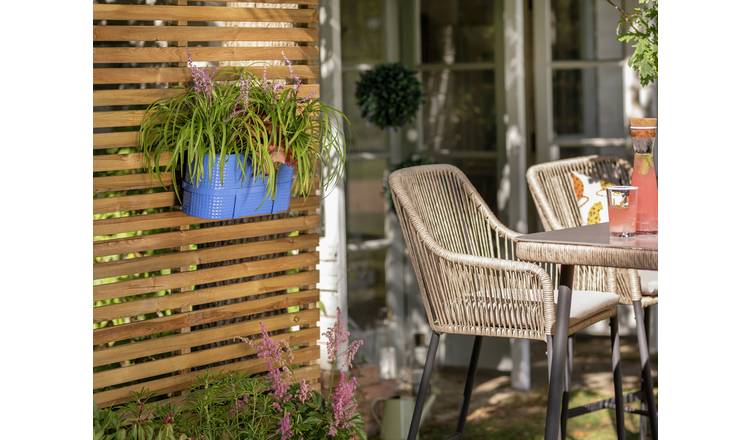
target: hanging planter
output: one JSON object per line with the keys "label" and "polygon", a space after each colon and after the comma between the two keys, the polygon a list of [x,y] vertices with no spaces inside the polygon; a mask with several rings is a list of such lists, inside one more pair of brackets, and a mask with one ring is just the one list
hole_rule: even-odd
{"label": "hanging planter", "polygon": [[[162,166],[172,174],[172,184],[182,204],[182,211],[188,215],[209,219],[226,219],[282,213],[288,210],[292,194],[305,197],[315,192],[321,182],[323,191],[342,176],[345,157],[345,138],[342,132],[342,124],[348,122],[341,112],[315,98],[298,96],[302,80],[294,73],[291,62],[286,60],[291,80],[289,85],[258,78],[239,68],[210,73],[206,68],[196,67],[188,55],[188,63],[194,83],[182,94],[155,102],[147,108],[140,128],[139,139],[145,166],[153,176],[161,176]],[[322,169],[328,170],[324,176],[319,175]]]}
{"label": "hanging planter", "polygon": [[[276,174],[275,188],[269,189],[267,177],[252,176],[252,170],[248,166],[243,174],[237,155],[231,154],[226,157],[223,169],[220,168],[218,156],[211,167],[210,177],[206,176],[196,184],[187,178],[182,180],[182,211],[191,216],[209,219],[231,219],[249,216],[275,214],[287,211],[290,203],[294,169],[286,165],[281,165]],[[209,168],[209,155],[204,155],[204,170]],[[269,197],[268,193],[274,193],[275,197]],[[223,172],[223,182],[221,177]]]}

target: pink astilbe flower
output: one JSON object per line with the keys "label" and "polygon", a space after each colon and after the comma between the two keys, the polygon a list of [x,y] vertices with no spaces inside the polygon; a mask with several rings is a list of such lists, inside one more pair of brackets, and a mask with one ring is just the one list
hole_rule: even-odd
{"label": "pink astilbe flower", "polygon": [[352,367],[353,361],[358,351],[364,344],[363,340],[359,339],[352,342],[350,346],[346,348],[346,352],[345,359],[346,357],[347,368],[351,369]]}
{"label": "pink astilbe flower", "polygon": [[298,398],[303,404],[310,396],[311,390],[308,383],[305,379],[302,379],[299,386]]}
{"label": "pink astilbe flower", "polygon": [[268,371],[268,377],[271,383],[274,397],[281,402],[286,402],[292,397],[289,393],[291,382],[291,372],[288,367],[288,363],[285,357],[285,347],[288,358],[289,347],[288,344],[280,344],[272,339],[268,334],[263,324],[261,324],[261,338],[259,343],[255,343],[246,338],[240,337],[237,338],[257,349],[258,357],[265,361]]}
{"label": "pink astilbe flower", "polygon": [[344,351],[344,357],[345,365],[339,368],[351,368],[353,360],[357,352],[364,342],[361,340],[355,340],[350,347],[349,342],[350,333],[345,329],[341,323],[341,311],[337,307],[337,318],[333,327],[328,328],[324,334],[327,341],[326,343],[328,360],[331,364],[335,364],[341,349]]}
{"label": "pink astilbe flower", "polygon": [[213,94],[213,81],[210,74],[208,73],[207,69],[199,67],[195,65],[189,52],[188,53],[188,66],[190,70],[194,85],[193,86],[196,91],[202,93],[210,98]]}
{"label": "pink astilbe flower", "polygon": [[329,436],[335,436],[338,430],[348,428],[351,419],[357,411],[357,406],[354,397],[356,391],[357,381],[354,377],[348,378],[342,370],[339,374],[339,380],[332,397],[333,422],[329,428]]}
{"label": "pink astilbe flower", "polygon": [[281,437],[281,440],[288,440],[292,435],[291,421],[289,413],[285,410],[283,417],[280,422],[279,429]]}

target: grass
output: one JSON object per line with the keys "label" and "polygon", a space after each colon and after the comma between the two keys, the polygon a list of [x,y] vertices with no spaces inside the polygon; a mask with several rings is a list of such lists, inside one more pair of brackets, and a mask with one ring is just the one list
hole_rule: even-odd
{"label": "grass", "polygon": [[[532,345],[532,390],[525,392],[513,390],[510,386],[510,377],[506,374],[489,371],[478,371],[467,423],[463,438],[475,440],[505,439],[518,440],[540,440],[544,438],[545,415],[547,398],[546,365],[543,348]],[[570,408],[602,399],[612,397],[613,392],[609,365],[608,338],[596,338],[576,340],[576,352]],[[438,397],[420,431],[420,440],[445,439],[454,432],[461,398],[463,391],[464,369],[445,368],[438,371],[431,382],[433,391]],[[606,409],[569,419],[566,440],[616,440],[614,410]],[[638,360],[636,342],[629,338],[623,338],[623,381],[625,393],[638,388]],[[638,439],[640,419],[638,415],[625,413],[626,439]],[[638,405],[631,402],[629,406]]]}
{"label": "grass", "polygon": [[[526,396],[520,396],[504,403],[505,411],[494,416],[468,422],[466,428],[464,438],[478,440],[516,439],[521,440],[543,440],[544,432],[546,396],[535,391]],[[567,440],[611,440],[616,438],[614,410],[602,410],[568,420]],[[431,440],[444,439],[454,432],[455,423],[448,424],[426,424],[419,436],[421,440]],[[593,392],[586,390],[577,390],[572,393],[571,408],[583,404],[612,396],[601,392]],[[639,439],[639,415],[625,414],[626,439]]]}

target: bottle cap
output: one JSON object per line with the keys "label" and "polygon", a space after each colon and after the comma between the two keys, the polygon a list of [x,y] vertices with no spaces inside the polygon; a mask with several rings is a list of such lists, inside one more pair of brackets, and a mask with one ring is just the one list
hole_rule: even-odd
{"label": "bottle cap", "polygon": [[656,118],[630,118],[630,135],[633,137],[656,137],[657,120]]}

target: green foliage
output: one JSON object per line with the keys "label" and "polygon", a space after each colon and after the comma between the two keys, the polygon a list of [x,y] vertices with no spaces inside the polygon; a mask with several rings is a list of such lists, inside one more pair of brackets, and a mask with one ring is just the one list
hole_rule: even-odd
{"label": "green foliage", "polygon": [[638,73],[641,84],[645,86],[653,82],[658,77],[658,0],[639,0],[640,7],[634,8],[633,12],[629,14],[610,0],[607,0],[621,13],[621,19],[617,26],[618,40],[631,45],[634,51],[628,61],[628,65]]}
{"label": "green foliage", "polygon": [[[319,392],[312,392],[309,398],[304,403],[297,399],[290,400],[282,405],[283,409],[291,415],[292,439],[316,439],[347,440],[356,439],[367,440],[364,421],[360,413],[356,413],[353,418],[349,420],[350,427],[338,429],[335,436],[329,436],[329,428],[333,422],[333,415],[330,405]],[[299,385],[294,384],[291,391],[296,394],[299,389]]]}
{"label": "green foliage", "polygon": [[132,401],[118,412],[108,409],[102,410],[94,406],[93,423],[93,440],[189,440],[188,436],[184,434],[175,434],[173,422],[174,418],[173,408],[168,406],[154,407],[147,404],[150,397],[149,393],[144,391],[133,395]]}
{"label": "green foliage", "polygon": [[362,72],[356,86],[355,96],[362,113],[362,117],[381,128],[391,127],[398,128],[412,121],[424,98],[420,83],[415,73],[399,63],[387,63],[376,66],[373,70]]}
{"label": "green foliage", "polygon": [[[95,440],[270,440],[279,438],[279,423],[284,410],[292,416],[292,438],[344,440],[355,438],[366,440],[363,420],[359,412],[351,421],[351,428],[339,430],[334,437],[327,435],[333,417],[330,403],[325,400],[320,392],[312,391],[305,402],[295,398],[283,403],[283,412],[273,408],[275,398],[268,391],[269,385],[265,377],[253,377],[243,373],[233,372],[214,375],[205,375],[197,379],[184,401],[176,405],[149,402],[151,395],[146,391],[133,394],[130,402],[117,408],[99,409],[94,407],[93,423]],[[296,397],[299,392],[299,384],[292,384],[290,391]]]}
{"label": "green foliage", "polygon": [[[140,146],[144,154],[145,165],[152,174],[158,174],[160,157],[166,152],[169,158],[166,170],[172,173],[175,192],[179,187],[178,178],[183,172],[195,184],[207,175],[211,179],[211,168],[204,170],[204,156],[208,155],[210,165],[219,160],[219,169],[223,171],[226,157],[231,154],[237,154],[244,177],[246,165],[250,167],[254,176],[268,176],[269,197],[274,195],[277,166],[284,163],[295,167],[294,193],[305,196],[315,190],[314,184],[322,165],[330,170],[322,183],[324,189],[342,177],[345,157],[345,137],[341,131],[348,121],[341,111],[315,99],[298,97],[298,84],[286,89],[245,72],[234,71],[237,81],[214,81],[210,78],[204,79],[211,87],[188,87],[184,94],[158,101],[148,107],[140,128]],[[232,72],[219,72],[216,77],[228,77]]]}

